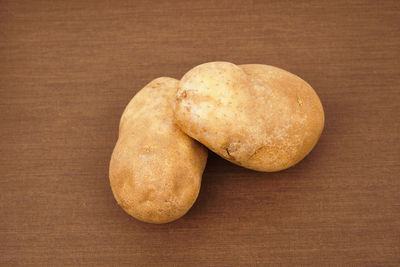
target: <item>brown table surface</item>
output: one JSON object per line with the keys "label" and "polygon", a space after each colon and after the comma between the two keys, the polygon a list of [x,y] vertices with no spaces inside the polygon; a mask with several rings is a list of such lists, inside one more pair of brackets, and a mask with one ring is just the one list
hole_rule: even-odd
{"label": "brown table surface", "polygon": [[[400,264],[400,1],[153,1],[4,1],[0,2],[0,174],[0,266],[35,265],[39,266],[118,265],[162,266],[313,265],[392,266]],[[262,173],[240,168],[210,153],[197,203],[183,218],[170,224],[156,225],[142,223],[125,214],[113,198],[108,182],[108,163],[116,140],[119,120],[125,106],[138,90],[155,77],[164,76],[180,78],[190,67],[216,59],[238,63],[264,63],[287,69],[309,82],[319,94],[325,109],[326,125],[319,143],[309,156],[295,167],[276,173]]]}

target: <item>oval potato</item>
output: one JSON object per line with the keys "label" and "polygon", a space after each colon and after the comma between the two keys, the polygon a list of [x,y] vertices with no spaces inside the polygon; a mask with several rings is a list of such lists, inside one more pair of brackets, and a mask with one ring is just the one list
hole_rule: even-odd
{"label": "oval potato", "polygon": [[185,133],[197,140],[222,157],[241,166],[260,171],[272,172],[288,168],[299,162],[310,152],[317,142],[322,132],[324,124],[324,114],[322,105],[317,95],[310,85],[297,76],[284,70],[272,66],[255,64],[237,66],[228,62],[210,62],[195,67],[186,73],[180,81],[175,103],[174,111],[175,121]]}
{"label": "oval potato", "polygon": [[163,77],[154,80],[144,87],[140,92],[136,94],[127,106],[121,118],[119,132],[119,137],[111,157],[109,172],[110,183],[115,198],[120,206],[129,214],[139,220],[151,223],[166,223],[177,219],[184,215],[191,207],[195,201],[199,193],[202,175],[207,159],[207,149],[181,131],[174,123],[172,105],[178,86],[178,80]]}

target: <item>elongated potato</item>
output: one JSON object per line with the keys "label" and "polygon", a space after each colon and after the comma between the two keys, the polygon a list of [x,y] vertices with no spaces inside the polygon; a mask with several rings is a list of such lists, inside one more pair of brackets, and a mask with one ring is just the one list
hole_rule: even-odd
{"label": "elongated potato", "polygon": [[202,175],[207,159],[207,149],[181,131],[174,123],[172,105],[178,86],[178,81],[171,78],[158,78],[149,83],[130,101],[121,118],[118,139],[111,158],[109,172],[110,183],[115,198],[120,206],[129,214],[139,220],[151,223],[166,223],[177,219],[184,215],[191,207],[199,194]]}
{"label": "elongated potato", "polygon": [[324,126],[324,113],[320,100],[311,86],[297,76],[286,71],[272,66],[254,64],[238,66],[227,62],[213,62],[200,65],[187,72],[181,80],[177,94],[174,112],[176,122],[185,133],[197,140],[222,157],[236,164],[255,170],[272,172],[288,168],[303,159],[312,149],[318,141]]}

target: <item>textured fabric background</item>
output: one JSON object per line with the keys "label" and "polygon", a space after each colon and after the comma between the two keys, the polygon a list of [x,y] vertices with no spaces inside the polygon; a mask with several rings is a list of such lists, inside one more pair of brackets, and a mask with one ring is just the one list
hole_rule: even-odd
{"label": "textured fabric background", "polygon": [[[0,266],[69,266],[87,265],[187,266],[287,265],[300,266],[389,266],[400,265],[400,1],[75,1],[14,1],[0,0]],[[231,61],[238,64],[259,63],[274,65],[299,75],[315,88],[325,108],[326,126],[318,145],[306,159],[291,169],[277,173],[261,173],[234,166],[211,153],[203,178],[202,188],[198,200],[188,214],[176,222],[164,225],[144,224],[126,215],[113,198],[108,181],[108,162],[117,137],[119,119],[126,104],[149,81],[160,76],[179,78],[189,69],[198,64],[217,60]]]}

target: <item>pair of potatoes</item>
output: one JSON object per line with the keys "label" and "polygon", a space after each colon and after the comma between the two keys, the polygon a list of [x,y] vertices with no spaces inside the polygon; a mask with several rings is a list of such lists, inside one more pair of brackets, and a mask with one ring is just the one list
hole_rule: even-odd
{"label": "pair of potatoes", "polygon": [[112,191],[118,203],[127,213],[144,222],[157,223],[166,223],[180,218],[191,208],[199,193],[202,174],[206,164],[208,148],[227,160],[244,167],[259,171],[272,172],[286,169],[302,160],[313,148],[321,135],[324,124],[324,114],[322,105],[317,95],[310,85],[297,76],[279,68],[265,65],[254,64],[238,66],[227,62],[210,62],[195,67],[185,74],[180,81],[172,78],[157,78],[144,87],[129,103],[121,118],[118,139],[111,158],[109,174]]}

